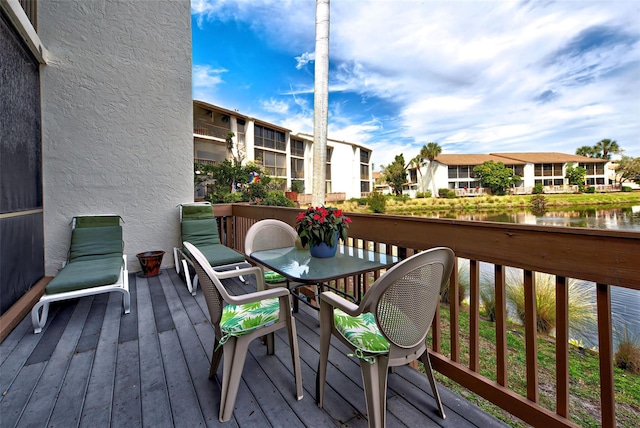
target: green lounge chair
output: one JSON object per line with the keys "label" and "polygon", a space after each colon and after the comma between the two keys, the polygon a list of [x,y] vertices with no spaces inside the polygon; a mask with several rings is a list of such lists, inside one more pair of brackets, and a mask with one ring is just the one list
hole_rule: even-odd
{"label": "green lounge chair", "polygon": [[[190,242],[203,253],[215,271],[226,270],[234,268],[238,269],[238,276],[243,280],[241,268],[252,267],[245,259],[244,255],[222,244],[219,237],[217,221],[213,213],[213,208],[209,202],[180,204],[179,208],[181,227],[181,242]],[[192,296],[196,294],[198,279],[197,274],[194,273],[192,278],[189,267],[194,270],[193,262],[188,250],[183,246],[182,248],[174,247],[174,260],[177,273],[179,274],[181,269],[184,271],[185,281],[188,289]]]}
{"label": "green lounge chair", "polygon": [[123,294],[123,307],[125,315],[130,312],[130,298],[126,255],[123,254],[123,248],[122,229],[119,216],[111,215],[102,216],[83,216],[75,217],[72,221],[72,230],[71,243],[67,259],[58,273],[48,284],[45,289],[45,293],[32,309],[31,314],[34,333],[40,333],[47,321],[49,306],[51,302],[116,291]]}

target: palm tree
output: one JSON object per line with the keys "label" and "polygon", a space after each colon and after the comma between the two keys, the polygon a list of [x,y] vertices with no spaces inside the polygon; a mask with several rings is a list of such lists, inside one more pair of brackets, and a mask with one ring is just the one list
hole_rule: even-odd
{"label": "palm tree", "polygon": [[597,143],[594,147],[598,154],[600,158],[609,160],[611,159],[611,155],[623,152],[615,140],[607,139],[603,139]]}
{"label": "palm tree", "polygon": [[575,154],[580,156],[591,157],[591,158],[595,157],[596,153],[596,149],[594,147],[584,145],[586,146],[582,146],[577,149],[576,150]]}
{"label": "palm tree", "polygon": [[314,137],[313,170],[312,203],[315,206],[323,205],[325,201],[326,179],[326,167],[328,115],[328,92],[329,44],[330,10],[329,0],[316,0],[316,39],[314,79]]}
{"label": "palm tree", "polygon": [[421,159],[429,159],[430,182],[432,187],[432,194],[433,196],[437,195],[435,187],[434,179],[433,174],[433,161],[438,155],[442,153],[442,149],[440,145],[434,142],[429,142],[428,144],[423,146],[421,150],[419,155]]}

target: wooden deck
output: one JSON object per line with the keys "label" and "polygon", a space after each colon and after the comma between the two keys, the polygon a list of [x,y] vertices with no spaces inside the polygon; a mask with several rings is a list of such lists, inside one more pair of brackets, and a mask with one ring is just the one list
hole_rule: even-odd
{"label": "wooden deck", "polygon": [[[224,424],[218,422],[220,387],[217,378],[207,379],[213,334],[202,292],[193,298],[174,269],[166,269],[159,276],[147,279],[130,273],[131,301],[132,309],[129,315],[121,315],[121,294],[115,293],[52,304],[48,324],[40,335],[33,335],[29,316],[25,318],[0,345],[0,423],[1,427],[108,426],[193,427],[197,426],[286,427],[367,426],[366,411],[358,361],[345,355],[345,350],[338,341],[333,340],[324,409],[319,409],[315,402],[315,374],[318,358],[318,325],[315,312],[303,306],[296,315],[305,397],[297,402],[286,333],[281,330],[276,339],[276,356],[266,356],[266,347],[257,340],[250,347],[232,421]],[[389,378],[387,426],[430,427],[435,426],[476,427],[503,426],[500,422],[460,397],[439,386],[448,419],[439,419],[426,377],[407,367],[400,367]],[[255,290],[254,286],[229,280],[227,286],[235,294]]]}

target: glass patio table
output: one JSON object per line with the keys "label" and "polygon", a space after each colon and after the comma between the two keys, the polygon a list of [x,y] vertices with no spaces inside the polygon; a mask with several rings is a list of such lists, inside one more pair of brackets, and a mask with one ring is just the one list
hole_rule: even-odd
{"label": "glass patio table", "polygon": [[[398,257],[386,254],[345,245],[338,245],[335,256],[327,258],[317,258],[311,256],[308,249],[300,249],[296,247],[289,247],[257,251],[250,254],[250,259],[278,273],[286,278],[288,288],[296,299],[294,299],[294,311],[297,311],[297,301],[301,300],[317,310],[318,308],[301,299],[297,292],[298,287],[305,285],[316,285],[319,293],[328,288],[358,303],[363,295],[362,278],[363,274],[377,270],[390,268],[399,261]],[[357,276],[357,280],[354,286],[354,296],[329,285],[330,281],[351,276]],[[296,283],[292,288],[291,282]]]}

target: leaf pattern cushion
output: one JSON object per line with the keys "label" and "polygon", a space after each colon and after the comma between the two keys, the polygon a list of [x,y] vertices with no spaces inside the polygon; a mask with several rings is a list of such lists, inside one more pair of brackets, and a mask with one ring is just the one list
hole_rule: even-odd
{"label": "leaf pattern cushion", "polygon": [[240,305],[228,305],[224,307],[220,323],[221,330],[225,335],[238,336],[248,333],[259,328],[268,326],[276,323],[279,319],[279,298],[271,298],[257,302]]}
{"label": "leaf pattern cushion", "polygon": [[265,281],[268,283],[277,283],[285,281],[286,279],[284,276],[276,272],[270,271],[265,271],[264,274]]}
{"label": "leaf pattern cushion", "polygon": [[357,348],[369,353],[385,353],[389,351],[390,347],[389,343],[380,332],[376,323],[374,315],[370,313],[364,313],[355,318],[338,309],[334,309],[334,323],[336,328],[341,335]]}

